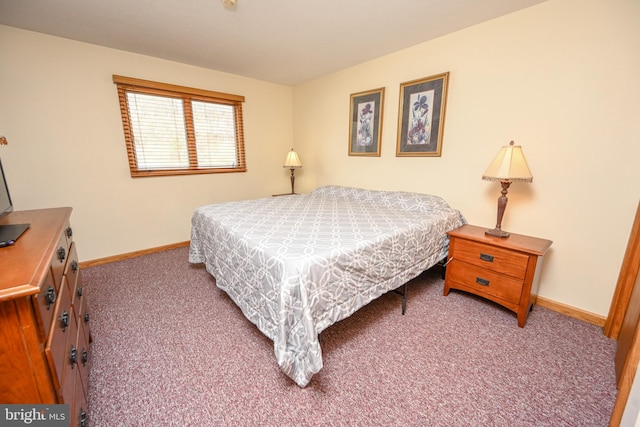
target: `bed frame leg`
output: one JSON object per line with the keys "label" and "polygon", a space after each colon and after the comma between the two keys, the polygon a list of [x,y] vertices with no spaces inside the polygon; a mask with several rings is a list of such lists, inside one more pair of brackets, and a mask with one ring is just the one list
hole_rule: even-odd
{"label": "bed frame leg", "polygon": [[407,284],[406,282],[403,286],[402,292],[397,289],[394,289],[393,292],[398,294],[402,296],[402,308],[401,312],[404,316],[406,311],[407,293]]}
{"label": "bed frame leg", "polygon": [[444,280],[445,280],[446,274],[446,267],[448,263],[448,262],[447,258],[445,258],[443,259],[437,263],[441,268],[441,279]]}

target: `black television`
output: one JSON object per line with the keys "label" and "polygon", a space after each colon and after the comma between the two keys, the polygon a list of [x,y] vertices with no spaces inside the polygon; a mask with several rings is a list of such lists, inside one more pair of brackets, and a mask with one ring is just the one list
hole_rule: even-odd
{"label": "black television", "polygon": [[2,163],[0,158],[0,177],[2,180],[0,183],[0,218],[13,211],[13,206],[9,191],[7,182]]}
{"label": "black television", "polygon": [[[0,224],[0,247],[12,246],[19,237],[20,237],[29,226],[29,224]],[[0,221],[2,219],[14,210],[14,208],[10,194],[5,173],[3,168],[1,158],[0,161]]]}

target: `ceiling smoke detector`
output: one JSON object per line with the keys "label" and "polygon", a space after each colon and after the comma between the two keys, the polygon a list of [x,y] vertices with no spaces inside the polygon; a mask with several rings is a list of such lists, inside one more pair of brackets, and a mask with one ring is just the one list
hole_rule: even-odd
{"label": "ceiling smoke detector", "polygon": [[236,8],[237,0],[221,0],[221,2],[226,10],[235,10]]}

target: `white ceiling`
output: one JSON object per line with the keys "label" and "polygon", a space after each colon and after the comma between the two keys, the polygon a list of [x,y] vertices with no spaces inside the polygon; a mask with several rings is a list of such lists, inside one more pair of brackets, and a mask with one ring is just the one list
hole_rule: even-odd
{"label": "white ceiling", "polygon": [[0,0],[0,24],[166,59],[286,85],[296,85],[497,17],[540,3],[545,0],[239,0],[234,11],[225,9],[220,0]]}

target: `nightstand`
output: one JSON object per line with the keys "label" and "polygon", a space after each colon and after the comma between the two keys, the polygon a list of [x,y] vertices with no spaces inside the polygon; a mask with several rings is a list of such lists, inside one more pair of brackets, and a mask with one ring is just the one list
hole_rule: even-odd
{"label": "nightstand", "polygon": [[553,241],[511,233],[509,237],[501,238],[484,234],[486,228],[467,224],[448,232],[450,242],[444,288],[444,296],[448,295],[450,289],[456,289],[472,293],[495,302],[516,313],[519,327],[524,327],[529,312],[537,296],[539,273],[542,263],[542,258]]}

